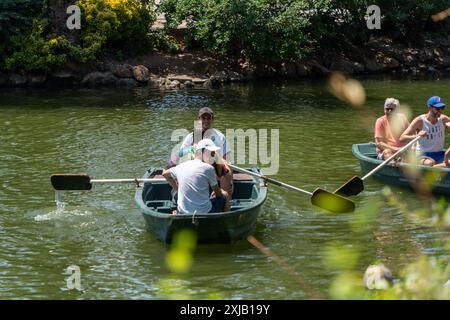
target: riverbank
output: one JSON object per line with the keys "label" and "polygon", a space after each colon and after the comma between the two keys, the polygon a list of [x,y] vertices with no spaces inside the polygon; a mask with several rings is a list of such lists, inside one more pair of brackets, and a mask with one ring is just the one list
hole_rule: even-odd
{"label": "riverbank", "polygon": [[162,89],[186,88],[198,86],[211,87],[219,87],[228,83],[252,81],[257,79],[280,78],[292,79],[325,77],[332,72],[339,71],[349,75],[367,75],[385,73],[397,75],[439,75],[450,74],[450,39],[425,39],[422,46],[409,46],[405,44],[395,43],[390,38],[372,38],[365,46],[359,47],[349,44],[343,51],[325,52],[316,52],[302,60],[286,62],[275,65],[257,65],[231,58],[214,57],[203,52],[186,52],[178,54],[155,52],[129,59],[119,60],[105,55],[96,61],[88,64],[69,63],[55,71],[47,73],[11,74],[0,73],[0,87],[73,86],[156,86]]}

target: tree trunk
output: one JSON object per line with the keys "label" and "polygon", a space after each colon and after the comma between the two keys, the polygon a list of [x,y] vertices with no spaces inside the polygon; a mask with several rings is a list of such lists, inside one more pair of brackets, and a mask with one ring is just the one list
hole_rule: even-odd
{"label": "tree trunk", "polygon": [[[67,8],[70,6],[75,4],[76,0],[48,0],[48,13],[51,31],[58,35],[64,35],[72,43],[78,43],[80,35],[80,30],[75,29],[71,30],[66,25],[67,20],[70,16],[70,14],[67,14]],[[80,26],[83,28],[83,25]]]}

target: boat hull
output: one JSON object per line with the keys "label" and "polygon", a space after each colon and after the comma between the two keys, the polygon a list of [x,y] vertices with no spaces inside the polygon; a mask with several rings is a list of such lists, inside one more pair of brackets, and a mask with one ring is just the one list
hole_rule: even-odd
{"label": "boat hull", "polygon": [[[223,213],[193,214],[171,214],[172,210],[177,209],[170,198],[170,186],[165,182],[159,182],[151,183],[151,186],[140,189],[136,192],[135,200],[142,213],[148,228],[160,240],[167,243],[171,242],[175,234],[179,231],[187,229],[194,231],[197,236],[197,242],[202,243],[233,243],[243,238],[255,231],[257,218],[262,206],[266,199],[267,195],[267,189],[262,182],[255,178],[250,181],[235,181],[235,191],[233,195],[233,200],[232,211]],[[150,169],[143,178],[148,178],[159,172],[158,169]]]}
{"label": "boat hull", "polygon": [[[430,181],[429,188],[432,193],[440,195],[450,196],[450,168],[440,168],[418,165],[414,165],[403,163],[398,164],[400,165],[395,166],[388,164],[371,176],[386,184],[399,186],[411,189],[416,189],[419,181]],[[354,144],[352,148],[353,155],[359,160],[362,176],[368,173],[384,161],[376,159],[376,149],[375,144],[366,143],[364,144]],[[407,174],[409,170],[420,173],[415,177]]]}

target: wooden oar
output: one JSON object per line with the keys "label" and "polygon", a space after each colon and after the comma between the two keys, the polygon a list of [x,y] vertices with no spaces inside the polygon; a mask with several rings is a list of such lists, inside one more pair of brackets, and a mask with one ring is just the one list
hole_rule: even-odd
{"label": "wooden oar", "polygon": [[62,174],[53,174],[51,177],[51,181],[52,185],[55,190],[91,190],[93,183],[136,183],[136,184],[148,182],[156,182],[167,181],[164,179],[92,179],[86,174],[82,174],[64,173]]}
{"label": "wooden oar", "polygon": [[335,193],[345,196],[350,196],[358,194],[364,190],[364,185],[363,181],[369,177],[374,174],[386,165],[393,159],[400,154],[405,151],[412,146],[415,142],[421,138],[421,136],[417,136],[407,144],[392,155],[371,171],[361,178],[355,176],[350,179],[336,190]]}
{"label": "wooden oar", "polygon": [[322,189],[318,188],[312,193],[307,191],[290,185],[257,173],[244,169],[238,167],[234,165],[229,164],[228,166],[235,170],[260,178],[266,181],[284,188],[291,190],[310,196],[312,204],[316,206],[324,209],[331,212],[338,213],[351,212],[355,210],[355,205],[352,201],[341,196],[327,191]]}

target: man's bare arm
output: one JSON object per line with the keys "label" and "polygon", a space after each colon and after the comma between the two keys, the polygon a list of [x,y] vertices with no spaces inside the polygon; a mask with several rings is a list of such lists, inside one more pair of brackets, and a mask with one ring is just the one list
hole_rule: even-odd
{"label": "man's bare arm", "polygon": [[[406,143],[412,140],[418,135],[422,136],[423,137],[427,136],[427,132],[422,130],[423,126],[422,120],[418,117],[411,122],[411,123],[408,127],[403,133],[400,137],[399,140],[404,143]],[[417,133],[416,135],[417,131],[421,131],[418,134]]]}
{"label": "man's bare arm", "polygon": [[162,176],[163,174],[163,176],[167,181],[172,188],[176,191],[178,190],[178,185],[175,179],[173,179],[171,175],[169,170],[163,170]]}

